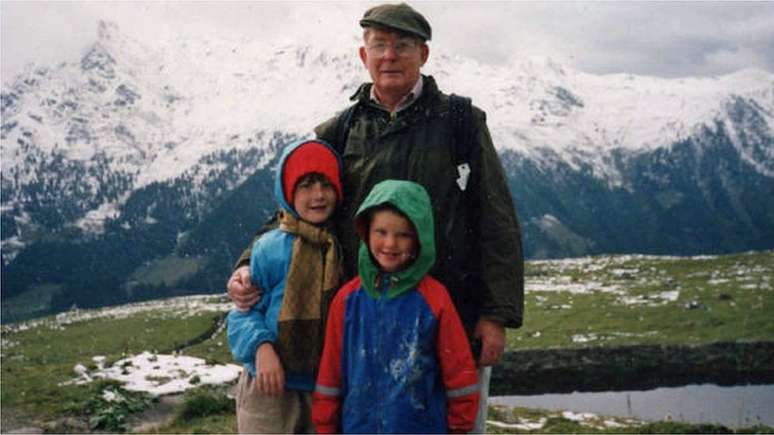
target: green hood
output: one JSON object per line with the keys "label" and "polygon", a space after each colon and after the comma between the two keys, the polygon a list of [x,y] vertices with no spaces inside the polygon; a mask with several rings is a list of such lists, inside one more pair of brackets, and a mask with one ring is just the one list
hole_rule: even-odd
{"label": "green hood", "polygon": [[374,261],[364,240],[367,238],[368,210],[381,205],[390,204],[402,212],[413,224],[418,233],[419,245],[419,252],[417,257],[409,267],[401,271],[390,274],[391,284],[386,294],[387,298],[393,298],[416,286],[432,267],[435,261],[435,238],[431,201],[425,189],[420,185],[414,182],[395,180],[385,180],[375,185],[358,210],[356,216],[356,227],[361,240],[359,248],[358,261],[358,268],[363,287],[374,297],[378,299],[381,295],[375,289],[380,272],[379,267]]}

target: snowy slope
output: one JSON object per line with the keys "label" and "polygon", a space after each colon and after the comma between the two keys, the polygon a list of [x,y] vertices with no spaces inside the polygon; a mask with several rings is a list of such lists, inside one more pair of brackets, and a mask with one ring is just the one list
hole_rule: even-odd
{"label": "snowy slope", "polygon": [[[438,69],[436,75],[446,88],[462,94],[474,95],[476,104],[488,111],[489,127],[498,146],[513,149],[538,159],[547,148],[570,163],[577,158],[583,161],[598,160],[615,148],[636,152],[647,152],[660,147],[667,147],[694,134],[704,126],[712,126],[716,120],[725,120],[728,101],[738,96],[755,101],[766,115],[766,121],[770,130],[774,130],[774,74],[752,69],[717,78],[668,79],[621,74],[598,76],[571,70],[548,59],[533,58],[507,67],[495,68],[458,58],[444,57],[438,63],[449,67]],[[757,161],[760,171],[774,177],[774,149],[770,149],[769,161]],[[600,160],[596,166],[598,176],[610,175],[610,169]]]}
{"label": "snowy slope", "polygon": [[[63,220],[89,231],[100,231],[103,220],[116,217],[132,192],[155,183],[186,179],[194,190],[216,177],[225,179],[225,190],[235,187],[272,158],[280,137],[308,136],[314,126],[348,104],[348,97],[367,76],[356,54],[358,40],[343,38],[335,43],[304,38],[304,44],[288,39],[272,41],[178,40],[162,41],[149,48],[125,36],[114,24],[101,22],[95,43],[78,60],[55,66],[31,66],[25,73],[2,84],[2,175],[3,251],[22,245],[29,236],[46,232],[47,225],[32,211],[48,207],[59,227]],[[575,71],[548,59],[532,58],[497,68],[433,50],[425,72],[435,76],[444,91],[473,96],[475,104],[487,112],[490,129],[498,149],[513,151],[535,161],[561,161],[575,168],[590,163],[595,176],[615,186],[621,176],[609,156],[616,149],[635,155],[670,146],[701,131],[716,129],[718,120],[733,128],[750,120],[733,118],[740,103],[755,112],[754,127],[763,141],[741,140],[748,132],[729,131],[744,159],[763,175],[774,178],[774,148],[770,140],[774,125],[774,74],[755,69],[715,78],[664,79],[623,74],[598,76]],[[226,165],[220,156],[233,151],[242,165]]]}
{"label": "snowy slope", "polygon": [[[172,40],[148,48],[124,36],[114,24],[102,22],[94,48],[78,63],[40,69],[3,86],[3,92],[22,91],[19,99],[8,112],[3,101],[4,124],[14,120],[34,128],[40,147],[64,147],[67,158],[87,160],[100,151],[141,167],[151,163],[148,171],[136,169],[139,185],[174,177],[204,156],[223,146],[223,139],[261,128],[303,134],[347,103],[347,98],[366,77],[356,53],[357,39],[346,41],[339,47],[304,46],[280,41],[208,41]],[[547,59],[530,59],[504,67],[485,66],[474,61],[434,52],[425,72],[434,75],[446,91],[474,96],[476,104],[488,112],[489,124],[498,146],[532,154],[547,147],[571,160],[574,151],[587,156],[617,148],[645,151],[669,145],[695,132],[696,128],[724,116],[724,103],[734,95],[754,99],[767,114],[768,127],[774,128],[774,74],[752,69],[717,78],[665,79],[624,74],[596,76],[568,69]],[[3,140],[3,171],[23,164],[12,133]],[[84,101],[78,109],[66,106],[71,96]],[[85,119],[90,127],[78,129],[77,119]],[[246,147],[247,142],[234,141],[225,146]]]}

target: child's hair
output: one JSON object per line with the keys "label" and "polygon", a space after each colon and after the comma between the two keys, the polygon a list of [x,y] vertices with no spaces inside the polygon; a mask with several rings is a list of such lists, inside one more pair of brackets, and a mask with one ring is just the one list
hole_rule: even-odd
{"label": "child's hair", "polygon": [[295,197],[295,192],[298,187],[301,183],[314,183],[319,182],[325,185],[329,185],[335,188],[335,184],[330,180],[324,174],[317,172],[311,172],[305,174],[298,179],[293,187],[292,192],[292,196]]}

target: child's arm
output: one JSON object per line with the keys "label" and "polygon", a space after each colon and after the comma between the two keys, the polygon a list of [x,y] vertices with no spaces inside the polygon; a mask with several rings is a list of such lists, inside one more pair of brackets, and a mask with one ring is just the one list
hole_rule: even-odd
{"label": "child's arm", "polygon": [[259,346],[264,343],[273,343],[276,337],[266,326],[265,321],[264,313],[259,310],[264,301],[262,300],[256,307],[245,313],[233,309],[229,314],[227,320],[228,337],[230,349],[235,360],[244,364],[251,363],[255,363],[256,353]]}
{"label": "child's arm", "polygon": [[439,328],[437,340],[437,351],[442,371],[442,377],[445,384],[448,404],[447,416],[448,430],[452,433],[466,433],[473,429],[475,422],[479,404],[479,388],[477,376],[477,372],[465,332],[458,314],[446,290],[441,285],[441,309],[438,315]]}
{"label": "child's arm", "polygon": [[318,433],[341,433],[341,404],[343,389],[341,362],[346,296],[351,288],[359,286],[359,280],[355,279],[346,284],[337,294],[333,301],[329,310],[324,341],[324,346],[315,390],[313,394],[312,419]]}
{"label": "child's arm", "polygon": [[[235,359],[244,364],[256,362],[257,352],[259,346],[264,343],[272,343],[276,340],[276,336],[266,323],[266,313],[272,301],[272,294],[268,291],[257,304],[247,312],[242,312],[235,310],[230,311],[227,321],[229,346]],[[266,244],[260,240],[254,245],[251,260],[251,279],[266,289],[271,289],[273,278],[271,272],[273,267],[265,256]]]}

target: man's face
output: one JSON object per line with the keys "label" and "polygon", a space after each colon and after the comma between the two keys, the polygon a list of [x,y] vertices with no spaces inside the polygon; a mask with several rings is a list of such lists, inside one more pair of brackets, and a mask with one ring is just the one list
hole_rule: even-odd
{"label": "man's face", "polygon": [[376,28],[371,28],[367,36],[364,47],[360,47],[360,56],[364,65],[368,70],[376,89],[377,95],[392,95],[403,96],[410,91],[420,76],[420,69],[428,59],[429,49],[427,45],[416,39],[401,35],[397,33]]}

